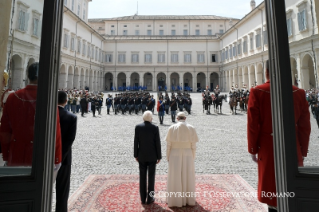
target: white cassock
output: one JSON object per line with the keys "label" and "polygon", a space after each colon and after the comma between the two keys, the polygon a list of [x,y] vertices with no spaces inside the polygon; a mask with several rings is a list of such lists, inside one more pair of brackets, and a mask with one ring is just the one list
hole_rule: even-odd
{"label": "white cassock", "polygon": [[[169,164],[167,186],[168,197],[167,198],[168,207],[181,207],[186,205],[195,205],[195,171],[194,162],[196,150],[196,142],[198,142],[198,137],[194,127],[188,124],[184,121],[179,121],[178,123],[170,127],[168,133],[166,137],[167,147],[167,157]],[[169,193],[172,192],[179,192],[182,194],[174,193]]]}

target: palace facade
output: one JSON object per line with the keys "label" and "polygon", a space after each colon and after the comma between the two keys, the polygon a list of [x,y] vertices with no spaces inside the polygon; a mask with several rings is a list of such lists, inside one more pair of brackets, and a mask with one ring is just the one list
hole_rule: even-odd
{"label": "palace facade", "polygon": [[[264,2],[256,6],[255,1],[251,1],[251,12],[240,20],[229,17],[223,17],[211,15],[203,16],[149,16],[137,15],[113,18],[88,19],[88,8],[90,0],[65,0],[61,54],[61,64],[59,80],[59,88],[76,88],[81,89],[87,86],[94,91],[109,90],[123,86],[147,86],[148,91],[156,91],[161,86],[171,90],[173,86],[191,87],[196,91],[198,87],[204,88],[207,84],[212,89],[218,84],[223,91],[228,91],[230,87],[237,84],[240,88],[244,83],[249,86],[265,83],[265,63],[268,58],[268,49],[267,28]],[[316,6],[314,0],[287,0],[287,28],[290,44],[292,83],[302,88],[307,89],[318,86],[317,70],[319,50],[317,20],[314,8]],[[41,17],[42,9],[35,5],[29,5],[27,0],[16,0],[13,9],[12,23],[8,48],[8,64],[12,89],[23,88],[27,83],[27,76],[26,71],[29,64],[39,60],[39,53],[41,37]]]}

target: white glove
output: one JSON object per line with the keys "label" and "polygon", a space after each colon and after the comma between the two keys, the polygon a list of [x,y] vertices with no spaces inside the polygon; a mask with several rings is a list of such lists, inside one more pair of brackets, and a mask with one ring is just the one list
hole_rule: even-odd
{"label": "white glove", "polygon": [[254,162],[258,163],[258,159],[257,154],[253,155],[252,153],[251,156],[251,157]]}
{"label": "white glove", "polygon": [[2,166],[7,166],[7,161],[4,161],[4,165]]}

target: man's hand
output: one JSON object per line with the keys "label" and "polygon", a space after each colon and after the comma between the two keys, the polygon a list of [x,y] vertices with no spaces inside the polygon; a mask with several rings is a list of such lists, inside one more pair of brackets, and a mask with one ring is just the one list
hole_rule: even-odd
{"label": "man's hand", "polygon": [[251,157],[254,162],[258,163],[258,159],[257,154],[253,155],[252,153],[251,156]]}
{"label": "man's hand", "polygon": [[135,158],[136,161],[139,162],[138,159],[139,158]]}
{"label": "man's hand", "polygon": [[157,163],[155,164],[157,164],[162,160],[157,160]]}

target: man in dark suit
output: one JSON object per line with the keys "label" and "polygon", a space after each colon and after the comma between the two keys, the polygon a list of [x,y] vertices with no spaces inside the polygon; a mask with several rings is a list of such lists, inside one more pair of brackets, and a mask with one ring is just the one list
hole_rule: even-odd
{"label": "man in dark suit", "polygon": [[[155,174],[156,166],[160,161],[162,157],[161,150],[161,145],[159,132],[159,128],[151,123],[152,121],[152,111],[145,111],[143,117],[144,123],[140,124],[135,127],[134,150],[134,156],[137,162],[139,162],[140,178],[140,195],[142,204],[145,204],[147,197],[147,204],[153,203],[155,199],[150,194],[150,192],[154,192],[155,180]],[[146,189],[146,181],[147,169],[148,171],[148,189]]]}
{"label": "man in dark suit", "polygon": [[68,202],[70,186],[71,165],[72,161],[72,145],[75,139],[77,126],[77,116],[69,112],[64,110],[64,106],[66,105],[67,101],[67,94],[63,91],[58,91],[58,101],[60,121],[62,142],[62,164],[57,176],[56,183],[56,212],[67,212],[68,210],[67,205],[68,207]]}

